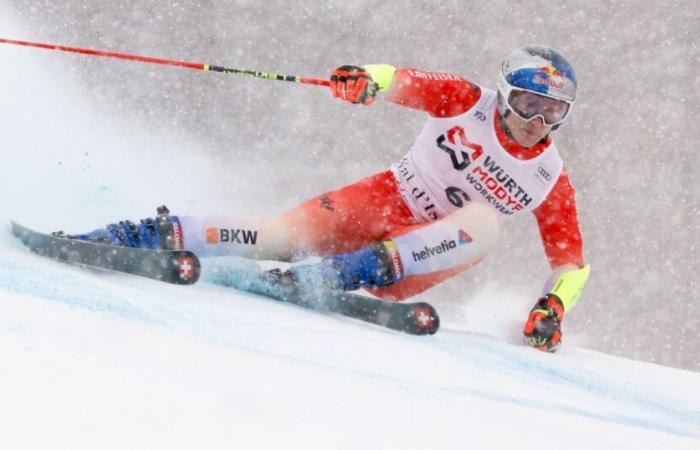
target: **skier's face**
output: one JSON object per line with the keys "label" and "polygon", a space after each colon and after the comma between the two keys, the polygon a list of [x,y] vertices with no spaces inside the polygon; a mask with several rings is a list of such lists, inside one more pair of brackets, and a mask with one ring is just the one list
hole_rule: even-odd
{"label": "skier's face", "polygon": [[525,148],[531,147],[535,145],[551,132],[552,126],[544,125],[542,118],[538,116],[528,121],[521,118],[516,115],[511,113],[506,115],[505,121],[512,136],[518,144]]}

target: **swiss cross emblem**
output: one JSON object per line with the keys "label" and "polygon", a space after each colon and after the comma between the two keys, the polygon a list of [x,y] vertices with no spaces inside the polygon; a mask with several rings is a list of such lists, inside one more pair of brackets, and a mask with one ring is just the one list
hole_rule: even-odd
{"label": "swiss cross emblem", "polygon": [[433,328],[433,317],[429,309],[425,307],[418,307],[414,309],[415,318],[416,317],[419,328],[423,329],[426,328]]}
{"label": "swiss cross emblem", "polygon": [[182,257],[178,258],[179,275],[182,280],[189,280],[193,278],[194,274],[194,265],[193,258],[188,256],[189,257]]}

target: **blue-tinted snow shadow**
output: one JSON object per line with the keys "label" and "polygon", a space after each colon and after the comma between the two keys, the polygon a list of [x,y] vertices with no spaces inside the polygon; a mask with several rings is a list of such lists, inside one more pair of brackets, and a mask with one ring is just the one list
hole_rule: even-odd
{"label": "blue-tinted snow shadow", "polygon": [[[646,389],[637,389],[609,376],[603,376],[585,367],[585,362],[576,362],[574,367],[551,354],[540,354],[528,348],[505,343],[496,338],[478,333],[453,330],[443,331],[443,337],[449,333],[451,338],[440,342],[439,346],[445,351],[465,353],[475,352],[479,354],[477,361],[482,362],[488,357],[487,372],[494,372],[501,376],[511,377],[532,386],[533,391],[542,392],[542,398],[560,398],[570,392],[580,391],[597,397],[606,404],[605,411],[596,411],[567,403],[534,399],[526,399],[497,394],[494,390],[482,390],[464,386],[441,386],[448,392],[467,394],[496,401],[580,416],[618,424],[665,432],[685,437],[700,438],[700,410],[672,406],[673,399],[659,398],[658,394]],[[678,426],[659,423],[660,418],[684,424]],[[653,416],[648,419],[642,415]],[[629,411],[617,413],[613,411]]]}
{"label": "blue-tinted snow shadow", "polygon": [[[7,232],[2,232],[0,239],[0,275],[0,289],[64,304],[94,312],[111,314],[129,319],[152,323],[159,322],[154,316],[134,306],[131,297],[119,285],[109,289],[102,283],[86,282],[86,269],[68,266],[64,263],[52,261],[33,254],[26,249]],[[104,274],[121,279],[121,274]]]}

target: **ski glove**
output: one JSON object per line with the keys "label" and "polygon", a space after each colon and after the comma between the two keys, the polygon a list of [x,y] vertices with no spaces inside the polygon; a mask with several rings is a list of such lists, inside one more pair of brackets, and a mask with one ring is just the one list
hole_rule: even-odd
{"label": "ski glove", "polygon": [[330,88],[334,97],[356,104],[360,104],[369,105],[374,102],[376,94],[379,89],[379,85],[373,81],[369,73],[363,68],[356,66],[348,65],[344,65],[332,71]]}
{"label": "ski glove", "polygon": [[561,323],[564,313],[564,307],[560,299],[555,294],[548,294],[544,297],[539,299],[531,311],[524,327],[524,334],[526,342],[539,350],[549,352],[555,352],[561,343],[562,334],[561,329]]}

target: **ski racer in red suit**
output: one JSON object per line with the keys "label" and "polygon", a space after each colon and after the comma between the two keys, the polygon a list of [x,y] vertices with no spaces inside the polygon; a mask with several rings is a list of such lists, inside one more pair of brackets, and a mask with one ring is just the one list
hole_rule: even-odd
{"label": "ski racer in red suit", "polygon": [[362,287],[387,300],[401,300],[415,295],[475,265],[485,257],[498,240],[501,223],[531,212],[538,224],[542,242],[553,272],[546,279],[543,294],[532,309],[523,330],[527,343],[543,351],[555,351],[561,343],[561,320],[577,301],[590,273],[584,261],[573,186],[550,134],[568,118],[575,100],[577,83],[572,67],[559,53],[547,47],[531,46],[515,50],[503,63],[496,92],[455,75],[397,68],[388,65],[342,66],[332,72],[331,91],[336,98],[356,104],[371,105],[380,91],[384,100],[428,113],[427,122],[407,155],[388,170],[310,200],[281,215],[257,221],[225,216],[173,216],[166,214],[134,224],[126,220],[75,238],[146,248],[185,248],[203,256],[233,255],[256,259],[294,260],[311,254],[323,257],[320,263],[292,266],[291,274],[300,282],[321,284],[331,289],[352,290]]}

